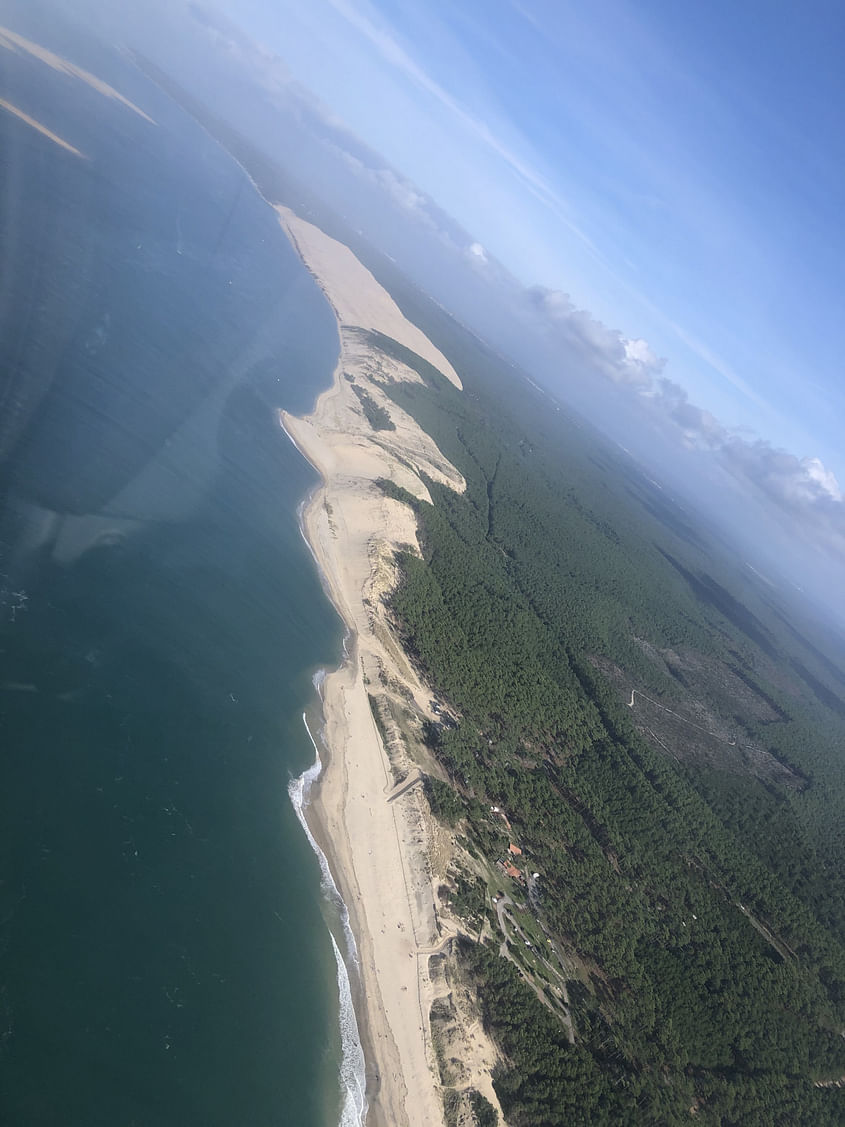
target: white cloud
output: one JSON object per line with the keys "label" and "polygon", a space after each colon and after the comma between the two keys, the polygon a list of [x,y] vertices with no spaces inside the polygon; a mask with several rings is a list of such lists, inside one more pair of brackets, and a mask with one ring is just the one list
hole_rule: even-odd
{"label": "white cloud", "polygon": [[654,374],[662,370],[665,362],[657,357],[645,339],[629,339],[621,338],[624,351],[624,363],[632,374],[634,382],[649,382]]}
{"label": "white cloud", "polygon": [[[430,227],[437,227],[428,208],[431,200],[410,181],[400,175],[389,167],[373,168],[364,163],[361,159],[335,142],[326,142],[358,177],[367,181],[386,194],[393,203]],[[438,231],[442,238],[444,233]]]}
{"label": "white cloud", "polygon": [[845,553],[845,499],[834,473],[817,457],[800,458],[742,431],[728,429],[709,411],[691,402],[684,387],[662,375],[665,363],[643,338],[626,338],[584,311],[576,308],[567,293],[536,287],[525,291],[529,306],[554,341],[575,350],[575,357],[585,375],[597,374],[611,381],[636,401],[669,438],[679,442],[688,449],[709,452],[737,481],[789,519],[790,525],[837,553]]}
{"label": "white cloud", "polygon": [[488,261],[487,253],[481,243],[477,242],[473,242],[467,249],[467,253],[471,258],[485,265]]}
{"label": "white cloud", "polygon": [[800,458],[760,440],[752,442],[731,435],[722,445],[719,452],[723,463],[736,476],[742,477],[760,489],[770,499],[796,513],[810,516],[830,527],[835,526],[840,533],[845,532],[845,507],[837,480],[817,457]]}
{"label": "white cloud", "polygon": [[549,328],[571,347],[575,347],[584,359],[592,364],[606,377],[618,384],[632,385],[645,392],[652,388],[654,380],[663,369],[665,361],[656,355],[645,340],[625,338],[618,330],[609,328],[587,311],[577,309],[568,294],[535,286],[525,292],[535,313],[539,313]]}
{"label": "white cloud", "polygon": [[553,319],[560,320],[575,312],[575,308],[569,295],[560,291],[547,289],[539,286],[528,290],[528,296],[534,305]]}
{"label": "white cloud", "polygon": [[842,502],[843,498],[839,484],[833,472],[827,469],[819,458],[803,458],[801,464],[808,478],[820,487],[825,494],[835,501]]}
{"label": "white cloud", "polygon": [[374,171],[375,178],[393,200],[397,204],[405,210],[416,213],[421,211],[427,203],[426,197],[416,189],[412,183],[388,168],[384,168]]}

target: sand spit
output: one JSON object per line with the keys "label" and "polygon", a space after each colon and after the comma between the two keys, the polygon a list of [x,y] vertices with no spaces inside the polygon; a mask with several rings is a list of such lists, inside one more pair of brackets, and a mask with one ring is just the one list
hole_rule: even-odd
{"label": "sand spit", "polygon": [[346,246],[331,238],[314,225],[302,220],[286,207],[277,204],[276,210],[286,232],[330,302],[341,326],[355,326],[379,331],[415,352],[434,366],[457,387],[461,388],[461,381],[450,363],[417,326],[408,321],[389,294]]}
{"label": "sand spit", "polygon": [[[456,372],[347,249],[286,209],[279,208],[282,224],[330,300],[338,319],[342,348],[332,387],[321,395],[307,419],[281,414],[286,432],[321,474],[322,482],[305,507],[302,523],[329,593],[349,629],[348,659],[323,685],[327,763],[313,800],[314,832],[326,852],[350,913],[360,958],[361,996],[356,1000],[366,1056],[370,1127],[425,1127],[444,1124],[439,1070],[429,1021],[432,1002],[444,992],[443,959],[452,929],[438,919],[431,844],[436,833],[403,732],[404,721],[429,715],[430,695],[407,661],[388,623],[382,600],[397,579],[393,552],[400,546],[417,551],[416,519],[408,506],[386,497],[373,482],[386,477],[422,499],[429,496],[420,472],[461,492],[466,484],[429,436],[383,393],[391,380],[420,380],[410,368],[382,353],[360,329],[378,330],[421,355],[460,388]],[[472,1070],[461,1086],[475,1086],[495,1101],[489,1071],[495,1053],[473,1054],[486,1065]],[[396,430],[374,430],[365,416],[357,390],[388,411]],[[483,1032],[476,1027],[467,1041],[484,1042]]]}

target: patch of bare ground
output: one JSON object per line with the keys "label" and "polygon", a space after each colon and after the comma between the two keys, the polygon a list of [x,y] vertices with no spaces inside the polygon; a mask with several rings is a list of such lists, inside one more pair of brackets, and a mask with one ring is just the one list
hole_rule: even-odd
{"label": "patch of bare ground", "polygon": [[502,1061],[484,1031],[476,995],[462,979],[456,962],[445,952],[430,956],[428,972],[435,996],[430,1010],[430,1026],[441,1080],[445,1122],[448,1127],[474,1127],[475,1121],[470,1101],[473,1092],[479,1091],[498,1111],[501,1124],[505,1122],[491,1079],[493,1069]]}
{"label": "patch of bare ground", "polygon": [[590,660],[617,690],[620,700],[631,709],[631,723],[651,746],[681,762],[696,762],[721,770],[753,775],[763,782],[797,790],[806,785],[806,780],[782,762],[758,740],[749,736],[742,723],[773,724],[783,721],[784,715],[762,689],[741,669],[697,653],[657,649],[640,640],[641,648],[664,672],[668,672],[680,686],[677,694],[658,698],[653,690],[635,681],[620,668],[607,659],[595,657]]}

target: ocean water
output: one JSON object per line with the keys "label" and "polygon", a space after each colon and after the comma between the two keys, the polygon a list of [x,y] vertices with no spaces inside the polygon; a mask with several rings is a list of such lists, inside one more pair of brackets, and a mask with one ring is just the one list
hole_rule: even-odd
{"label": "ocean water", "polygon": [[277,424],[276,409],[304,411],[329,381],[338,350],[335,324],[326,303],[243,173],[204,133],[125,63],[86,44],[85,64],[143,106],[156,125],[35,61],[3,52],[0,93],[85,152],[84,160],[66,153],[9,115],[0,115],[0,392],[0,1063],[0,1121],[28,1127],[260,1127],[354,1123],[362,1106],[360,1053],[338,943],[345,944],[342,905],[326,902],[327,876],[298,819],[316,756],[302,712],[314,702],[314,669],[338,661],[342,636],[298,527],[297,507],[316,479]]}

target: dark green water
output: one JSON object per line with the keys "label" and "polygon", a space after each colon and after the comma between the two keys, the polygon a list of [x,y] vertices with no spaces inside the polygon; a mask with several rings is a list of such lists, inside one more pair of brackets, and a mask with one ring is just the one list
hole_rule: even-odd
{"label": "dark green water", "polygon": [[305,410],[330,377],[338,345],[330,311],[244,175],[200,130],[114,58],[100,59],[105,77],[146,107],[156,126],[37,64],[3,53],[2,96],[49,123],[89,158],[74,159],[8,116],[0,120],[0,150],[5,193],[0,229],[0,358],[3,395],[0,533],[0,975],[0,1120],[29,1127],[320,1125],[338,1121],[338,1054],[336,965],[321,911],[318,866],[290,807],[286,785],[314,756],[301,722],[315,665],[337,660],[340,633],[298,529],[296,508],[315,478],[277,426],[276,408]]}

